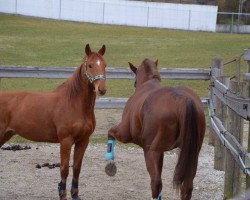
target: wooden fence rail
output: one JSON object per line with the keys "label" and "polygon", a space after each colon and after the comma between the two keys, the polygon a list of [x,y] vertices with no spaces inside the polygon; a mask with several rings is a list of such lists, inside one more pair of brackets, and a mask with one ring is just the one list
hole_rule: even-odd
{"label": "wooden fence rail", "polygon": [[[60,78],[67,78],[72,74],[76,67],[34,67],[36,66],[26,67],[6,66],[0,65],[0,78],[51,78],[55,79]],[[176,68],[160,68],[159,71],[161,75],[161,78],[166,79],[174,79],[197,80],[210,80],[210,69],[198,69],[192,68],[188,69]],[[108,79],[134,79],[134,74],[127,68],[116,68],[108,67],[106,71],[108,71],[106,75]]]}
{"label": "wooden fence rail", "polygon": [[[75,69],[74,67],[38,67],[32,66],[28,67],[14,66],[6,66],[0,65],[0,78],[50,78],[54,79],[63,78],[61,79],[67,78],[71,75]],[[175,68],[160,68],[159,71],[161,75],[161,78],[166,79],[201,80],[210,80],[210,69],[197,69],[193,68],[189,69]],[[96,101],[96,108],[124,108],[128,98],[98,98]],[[108,67],[106,75],[108,79],[134,79],[134,74],[127,68],[114,68]],[[204,107],[207,107],[207,98],[201,98],[203,103]]]}
{"label": "wooden fence rail", "polygon": [[246,151],[232,134],[226,130],[221,121],[218,117],[215,116],[214,112],[213,101],[212,103],[209,99],[208,107],[210,120],[210,124],[220,140],[223,145],[228,149],[229,149],[232,155],[244,173],[250,176],[250,154],[246,152]]}
{"label": "wooden fence rail", "polygon": [[237,95],[226,86],[222,83],[215,77],[212,77],[212,81],[213,87],[211,88],[212,90],[213,95],[215,95],[225,104],[233,110],[240,116],[245,119],[248,120],[250,119],[250,99],[242,96],[243,97],[240,97]]}

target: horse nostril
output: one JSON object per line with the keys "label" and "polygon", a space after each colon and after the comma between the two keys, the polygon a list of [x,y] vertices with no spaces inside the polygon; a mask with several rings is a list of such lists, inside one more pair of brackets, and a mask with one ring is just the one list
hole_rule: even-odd
{"label": "horse nostril", "polygon": [[104,95],[106,92],[106,90],[99,90],[99,94],[102,95]]}

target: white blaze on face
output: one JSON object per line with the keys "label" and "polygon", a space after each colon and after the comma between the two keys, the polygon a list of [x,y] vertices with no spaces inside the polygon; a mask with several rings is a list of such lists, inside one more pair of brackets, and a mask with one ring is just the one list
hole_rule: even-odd
{"label": "white blaze on face", "polygon": [[[99,84],[100,84],[99,80],[95,80],[97,81],[94,81],[94,88],[95,86],[94,92],[99,93],[99,89],[97,88],[99,88]],[[99,66],[101,65],[101,61],[99,59],[96,61],[96,65]]]}
{"label": "white blaze on face", "polygon": [[100,61],[100,60],[97,60],[96,63],[99,67],[101,62]]}

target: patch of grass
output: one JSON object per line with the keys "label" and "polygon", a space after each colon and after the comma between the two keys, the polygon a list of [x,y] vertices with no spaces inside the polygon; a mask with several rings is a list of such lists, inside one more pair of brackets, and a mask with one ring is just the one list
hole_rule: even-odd
{"label": "patch of grass", "polygon": [[[88,143],[94,145],[97,144],[107,144],[107,135],[93,135],[90,138],[90,142]],[[139,146],[134,144],[130,143],[125,144],[118,141],[116,141],[116,145],[123,147],[121,148],[126,148],[130,147],[139,148]]]}
{"label": "patch of grass", "polygon": [[[51,91],[53,90],[65,80],[59,79],[45,79],[23,78],[0,78],[0,91],[16,91],[20,90],[27,91],[33,91],[33,92],[37,91],[42,92]],[[108,79],[106,85],[107,83],[107,92],[105,96],[108,97],[127,97],[132,95],[134,88],[134,81],[132,80],[122,80],[114,79],[112,80]]]}
{"label": "patch of grass", "polygon": [[1,78],[0,81],[0,91],[22,91],[20,90],[27,91],[37,91],[41,92],[50,91],[54,90],[57,86],[61,84],[65,80],[59,79],[44,79],[26,78]]}
{"label": "patch of grass", "polygon": [[20,136],[16,135],[14,136],[10,139],[11,140],[7,142],[14,143],[31,143],[32,141],[26,139]]}
{"label": "patch of grass", "polygon": [[102,44],[106,44],[107,48],[107,52],[105,56],[109,66],[115,67],[120,66],[127,67],[128,60],[138,66],[145,57],[153,59],[159,59],[160,66],[205,68],[209,67],[212,57],[220,57],[226,60],[229,60],[240,54],[243,50],[249,46],[250,40],[250,36],[246,34],[245,35],[203,32],[191,32],[162,29],[130,27],[122,26],[100,25],[87,23],[60,21],[34,18],[19,16],[0,14],[0,57],[0,64],[15,65],[55,66],[78,66],[83,56],[83,51],[85,44],[90,43],[93,50],[98,50]]}
{"label": "patch of grass", "polygon": [[107,135],[93,135],[95,134],[91,135],[90,139],[89,144],[107,144]]}
{"label": "patch of grass", "polygon": [[[27,91],[31,91],[36,92],[34,91],[44,92],[53,90],[65,80],[58,79],[43,79],[23,78],[2,78],[0,81],[0,91],[16,91],[20,90]],[[114,80],[109,79],[107,82],[107,92],[104,97],[129,97],[133,94],[134,90],[134,80],[118,79],[112,79]],[[167,80],[163,79],[160,83],[164,86],[183,86],[192,88],[195,91],[201,96],[204,97],[208,96],[208,89],[209,81],[195,80],[188,80],[190,81],[182,80]]]}
{"label": "patch of grass", "polygon": [[[89,142],[90,145],[102,144],[105,145],[107,144],[107,135],[98,135],[92,134],[94,135],[91,135]],[[16,135],[12,137],[7,143],[32,143],[33,141],[28,140],[20,136]],[[118,141],[116,141],[116,145],[120,146],[124,148],[133,147],[138,148],[140,147],[136,145],[131,143],[125,144],[122,143]]]}
{"label": "patch of grass", "polygon": [[[107,142],[107,135],[92,135],[90,138],[90,144],[106,144]],[[26,139],[20,136],[16,135],[12,137],[8,142],[13,143],[29,143],[33,141],[31,141]]]}

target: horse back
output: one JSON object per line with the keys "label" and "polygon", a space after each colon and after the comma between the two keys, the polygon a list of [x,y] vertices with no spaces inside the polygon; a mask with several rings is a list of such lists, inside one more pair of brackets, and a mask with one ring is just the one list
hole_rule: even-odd
{"label": "horse back", "polygon": [[203,105],[198,95],[192,90],[188,88],[182,87],[163,87],[150,93],[147,97],[143,103],[143,109],[141,110],[141,114],[152,113],[157,114],[158,118],[162,118],[163,115],[167,116],[167,117],[181,114],[183,107],[187,102],[187,100],[191,100],[193,102],[198,113],[203,115],[204,113]]}

